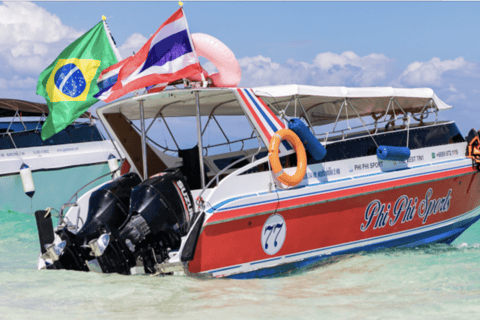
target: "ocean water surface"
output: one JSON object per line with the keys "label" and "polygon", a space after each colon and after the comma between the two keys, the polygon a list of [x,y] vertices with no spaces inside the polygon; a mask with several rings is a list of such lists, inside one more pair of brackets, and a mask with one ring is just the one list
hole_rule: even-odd
{"label": "ocean water surface", "polygon": [[451,245],[433,245],[419,248],[383,251],[345,256],[308,270],[296,271],[277,278],[246,280],[217,279],[213,280],[201,280],[184,276],[171,276],[167,277],[107,275],[68,271],[36,271],[36,265],[39,249],[35,218],[32,213],[20,213],[0,210],[0,319],[222,319],[425,319],[476,319],[480,317],[480,223],[475,224],[463,234]]}

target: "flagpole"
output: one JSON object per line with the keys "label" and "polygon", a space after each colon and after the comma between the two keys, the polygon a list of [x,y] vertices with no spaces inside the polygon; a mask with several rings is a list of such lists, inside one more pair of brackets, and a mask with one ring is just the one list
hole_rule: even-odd
{"label": "flagpole", "polygon": [[106,33],[113,51],[118,61],[121,61],[122,59],[120,54],[116,46],[116,44],[113,38],[106,22],[106,18],[103,14],[102,18],[104,29]]}
{"label": "flagpole", "polygon": [[[201,121],[200,104],[199,93],[197,90],[195,93],[196,101],[197,115],[197,130],[198,138],[199,156],[200,172],[202,188],[205,188],[205,181],[203,151],[202,131],[201,126]],[[195,49],[191,40],[191,35],[190,33],[187,19],[183,9],[183,3],[179,0],[179,4],[182,10],[183,16],[184,16],[187,27],[188,38],[193,52],[194,52],[197,62],[199,63],[198,57]],[[202,71],[202,82],[206,82]]]}
{"label": "flagpole", "polygon": [[[188,22],[183,8],[183,4],[180,0],[179,3],[179,4],[181,8],[183,16],[184,16],[186,25],[187,27],[187,31],[189,42],[191,46],[193,52],[198,63],[199,63],[199,60],[194,46],[192,41],[191,36],[189,29]],[[205,81],[205,79],[203,73],[203,71],[201,74],[203,82]]]}
{"label": "flagpole", "polygon": [[199,92],[195,90],[196,106],[197,130],[198,139],[199,157],[200,172],[202,189],[204,189],[206,184],[205,179],[205,171],[203,153],[203,142],[201,124],[200,102],[199,96]]}

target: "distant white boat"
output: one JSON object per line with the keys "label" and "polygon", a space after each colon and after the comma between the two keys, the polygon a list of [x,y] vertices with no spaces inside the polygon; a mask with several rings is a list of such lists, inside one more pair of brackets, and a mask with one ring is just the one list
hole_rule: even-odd
{"label": "distant white boat", "polygon": [[40,136],[42,125],[49,111],[46,104],[36,103],[11,99],[0,99],[0,211],[32,212],[32,208],[41,208],[52,207],[58,210],[78,189],[98,177],[104,176],[91,185],[100,184],[111,179],[108,161],[109,157],[120,158],[111,141],[104,138],[96,126],[94,120],[88,121],[88,114],[83,115],[84,121],[78,121],[43,142]]}

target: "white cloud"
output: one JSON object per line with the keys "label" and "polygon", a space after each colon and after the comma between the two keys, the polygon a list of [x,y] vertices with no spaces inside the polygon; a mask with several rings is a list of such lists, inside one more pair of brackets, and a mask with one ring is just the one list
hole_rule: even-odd
{"label": "white cloud", "polygon": [[348,51],[339,55],[331,52],[321,53],[316,56],[312,63],[300,62],[290,59],[283,64],[273,62],[271,58],[262,56],[252,57],[246,57],[238,60],[242,69],[242,80],[241,85],[247,86],[272,85],[293,83],[298,84],[325,85],[371,86],[380,83],[385,79],[393,61],[382,54],[372,54],[362,57],[360,57],[353,52]]}
{"label": "white cloud", "polygon": [[29,56],[33,54],[42,56],[47,54],[48,52],[48,48],[46,44],[26,41],[20,41],[17,45],[10,50],[11,53],[14,58],[16,58],[20,56]]}
{"label": "white cloud", "polygon": [[45,102],[44,98],[35,94],[36,88],[37,79],[29,77],[24,77],[14,76],[10,79],[2,78],[0,76],[0,98],[7,98],[20,99],[28,101],[41,102]]}
{"label": "white cloud", "polygon": [[[5,54],[4,59],[8,64],[15,72],[19,72],[23,74],[29,74],[33,76],[38,76],[48,65],[48,60],[47,60],[39,55],[34,55],[13,57],[11,54]],[[52,58],[50,62],[51,62],[56,58]]]}
{"label": "white cloud", "polygon": [[0,89],[7,89],[9,88],[18,90],[25,89],[35,90],[36,88],[37,80],[30,77],[22,78],[18,76],[15,76],[11,79],[7,80],[3,78],[0,78]]}
{"label": "white cloud", "polygon": [[83,34],[70,27],[63,25],[59,18],[55,15],[48,12],[44,9],[31,2],[4,2],[0,7],[0,15],[2,18],[0,21],[0,50],[5,49],[10,49],[23,41],[29,41],[37,43],[50,43],[59,41],[63,39],[74,39]]}
{"label": "white cloud", "polygon": [[238,60],[242,70],[242,78],[240,86],[250,87],[267,85],[288,84],[301,84],[325,86],[383,86],[406,87],[433,87],[438,97],[447,103],[455,107],[454,112],[440,114],[443,119],[455,120],[463,132],[467,132],[471,127],[479,128],[473,115],[478,113],[477,102],[480,98],[480,65],[466,60],[462,57],[451,60],[441,60],[435,57],[426,62],[413,62],[403,71],[395,71],[394,60],[380,54],[371,54],[361,57],[353,52],[346,52],[339,54],[325,52],[317,55],[314,60],[310,63],[290,59],[283,63],[274,62],[271,58],[263,56],[247,57]]}
{"label": "white cloud", "polygon": [[201,65],[208,73],[209,74],[217,73],[218,71],[218,70],[213,63],[205,59],[206,61],[205,63],[203,62],[201,57],[199,57],[199,58]]}
{"label": "white cloud", "polygon": [[399,83],[409,86],[438,86],[442,85],[442,76],[449,71],[456,71],[468,73],[468,69],[472,68],[472,63],[465,61],[463,57],[459,57],[454,60],[445,60],[443,61],[436,57],[427,62],[414,62],[408,65],[405,71],[400,76],[398,80]]}
{"label": "white cloud", "polygon": [[14,76],[12,80],[10,80],[8,86],[12,88],[21,89],[36,89],[37,80],[30,77],[22,78],[18,76]]}
{"label": "white cloud", "polygon": [[241,85],[248,86],[255,86],[268,85],[276,83],[277,84],[282,83],[282,79],[279,79],[278,74],[280,64],[272,62],[270,58],[264,57],[260,55],[256,57],[247,57],[239,59],[239,63],[242,70],[242,74]]}
{"label": "white cloud", "polygon": [[347,70],[351,71],[346,73],[346,76],[351,76],[354,83],[363,86],[370,86],[386,78],[387,72],[392,61],[382,54],[373,53],[363,57],[360,57],[352,51],[346,51],[339,55],[331,52],[318,54],[314,60],[314,65],[318,67],[322,70],[331,73],[335,73],[335,71]]}
{"label": "white cloud", "polygon": [[48,12],[44,9],[31,2],[4,2],[0,7],[0,70],[5,71],[11,70],[36,76],[55,59],[58,54],[72,41],[82,35],[82,32],[76,31],[74,28],[64,25],[57,16]]}
{"label": "white cloud", "polygon": [[458,93],[458,91],[453,84],[450,84],[449,88],[448,89],[448,90],[453,92]]}
{"label": "white cloud", "polygon": [[449,103],[454,104],[461,102],[460,100],[467,100],[467,97],[465,93],[460,93],[462,94],[455,94],[448,96],[445,100],[445,102]]}
{"label": "white cloud", "polygon": [[125,43],[118,47],[122,59],[124,59],[130,56],[135,52],[136,53],[148,40],[148,38],[147,38],[142,35],[138,33],[135,33],[126,39]]}

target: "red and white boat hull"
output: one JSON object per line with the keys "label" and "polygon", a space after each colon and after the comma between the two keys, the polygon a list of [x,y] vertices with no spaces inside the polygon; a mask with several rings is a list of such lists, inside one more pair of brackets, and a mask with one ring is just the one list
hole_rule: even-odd
{"label": "red and white boat hull", "polygon": [[249,205],[240,203],[242,199],[235,199],[229,204],[217,207],[204,223],[198,242],[194,258],[189,264],[188,269],[190,273],[209,273],[216,277],[228,276],[242,278],[268,276],[311,264],[335,255],[393,247],[416,246],[431,243],[450,243],[480,217],[480,176],[477,170],[472,168],[470,161],[459,158],[415,169],[397,171],[349,179],[339,179],[328,188],[321,184],[274,192],[275,196],[259,201],[260,194],[256,197],[244,197],[255,201]]}

